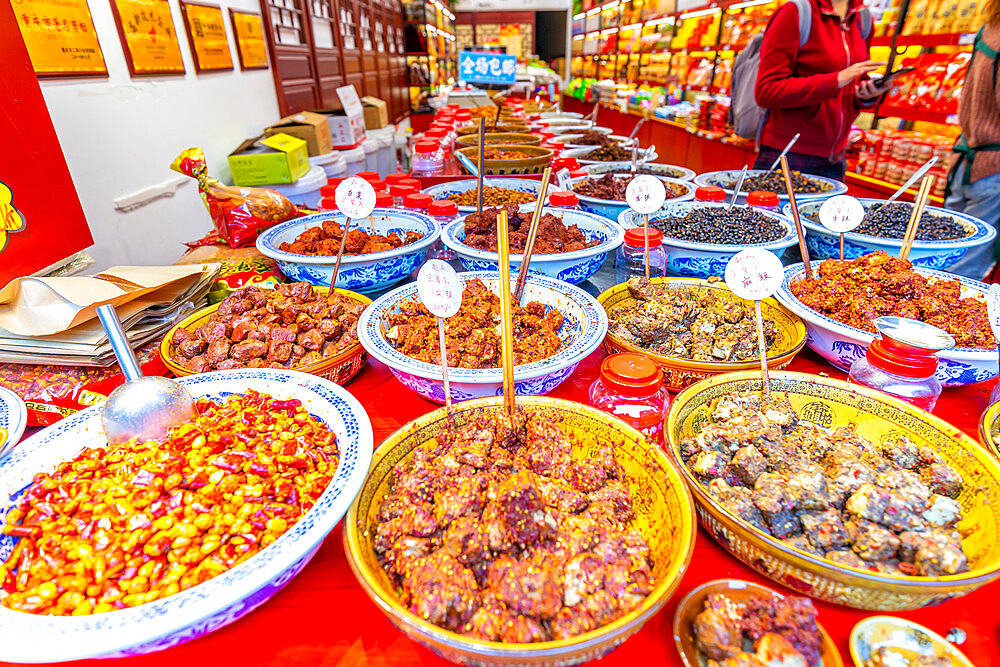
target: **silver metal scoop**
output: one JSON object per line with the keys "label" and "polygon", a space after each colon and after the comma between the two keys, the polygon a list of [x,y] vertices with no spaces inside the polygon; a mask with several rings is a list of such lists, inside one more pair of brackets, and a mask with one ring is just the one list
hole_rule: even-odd
{"label": "silver metal scoop", "polygon": [[110,395],[103,408],[102,419],[104,430],[109,443],[113,445],[122,443],[136,437],[142,440],[159,440],[166,436],[170,429],[195,417],[194,400],[186,388],[174,380],[161,377],[146,377],[142,375],[138,362],[123,331],[116,312],[111,305],[102,305],[97,308],[97,315],[108,336],[109,341],[127,381]]}

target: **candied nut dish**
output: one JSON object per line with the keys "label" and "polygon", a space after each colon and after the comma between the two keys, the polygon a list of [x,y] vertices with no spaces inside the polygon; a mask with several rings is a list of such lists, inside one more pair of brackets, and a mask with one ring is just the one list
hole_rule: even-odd
{"label": "candied nut dish", "polygon": [[[473,369],[500,367],[501,345],[499,330],[501,313],[499,297],[477,278],[467,282],[463,290],[462,303],[457,314],[445,320],[445,335],[449,367]],[[515,305],[513,314],[514,364],[525,364],[551,357],[564,346],[559,334],[564,319],[560,310],[532,301],[523,306]],[[400,352],[419,361],[431,364],[440,364],[440,350],[437,320],[416,297],[399,302],[400,311],[388,317],[386,339]]]}
{"label": "candied nut dish", "polygon": [[[337,256],[339,252],[344,228],[333,219],[323,221],[321,226],[307,228],[297,236],[292,243],[284,242],[280,244],[279,249],[289,253],[314,256]],[[359,255],[383,252],[415,243],[423,238],[423,234],[414,231],[394,232],[385,235],[373,234],[356,227],[347,232],[347,237],[344,243],[343,255]]]}
{"label": "candied nut dish", "polygon": [[273,290],[249,286],[238,289],[220,303],[219,308],[206,323],[193,330],[178,328],[173,334],[171,355],[176,363],[195,373],[234,368],[294,368],[312,364],[357,344],[357,322],[365,305],[340,293],[322,294],[306,282],[279,285]]}
{"label": "candied nut dish", "polygon": [[[549,254],[578,251],[602,244],[600,239],[587,239],[577,225],[567,225],[558,217],[550,213],[543,213],[540,219],[533,250],[533,254]],[[497,218],[502,208],[491,208],[466,216],[464,223],[464,244],[475,249],[497,253]],[[511,253],[520,254],[524,252],[531,224],[533,211],[521,211],[514,205],[507,205],[509,249]]]}
{"label": "candied nut dish", "polygon": [[197,398],[195,419],[173,429],[161,442],[134,439],[120,445],[86,449],[51,472],[39,472],[6,517],[2,533],[20,538],[0,570],[0,583],[6,593],[0,604],[17,611],[49,615],[86,615],[137,606],[183,591],[224,573],[274,542],[311,508],[332,480],[340,460],[335,435],[323,422],[310,415],[298,399],[281,400],[251,390],[219,402]]}
{"label": "candied nut dish", "polygon": [[[649,545],[633,525],[633,502],[613,450],[615,443],[598,441],[533,411],[517,410],[512,420],[486,411],[459,427],[444,428],[429,447],[416,449],[411,458],[394,468],[391,488],[379,510],[374,545],[382,567],[397,586],[403,605],[418,617],[443,628],[481,640],[524,643],[566,639],[603,626],[639,607],[654,586]],[[590,458],[573,454],[577,442],[595,453]]]}
{"label": "candied nut dish", "polygon": [[970,568],[957,526],[964,513],[956,499],[964,486],[961,475],[932,450],[900,436],[875,445],[845,428],[826,429],[801,420],[787,399],[774,396],[767,400],[754,393],[740,393],[718,399],[711,419],[696,436],[685,437],[680,447],[681,457],[711,496],[733,516],[788,545],[840,565],[891,575],[936,577],[964,573]]}
{"label": "candied nut dish", "polygon": [[[745,361],[759,358],[754,308],[726,298],[714,290],[700,291],[653,283],[644,278],[632,277],[626,284],[635,301],[616,308],[610,314],[609,333],[624,341],[659,355],[703,361]],[[771,346],[776,338],[775,324],[771,318],[763,318],[765,341]]]}

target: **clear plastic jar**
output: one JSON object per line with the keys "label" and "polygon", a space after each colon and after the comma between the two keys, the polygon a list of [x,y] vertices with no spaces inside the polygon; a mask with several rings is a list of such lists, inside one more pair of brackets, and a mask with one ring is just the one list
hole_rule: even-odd
{"label": "clear plastic jar", "polygon": [[954,346],[955,340],[950,334],[938,328],[920,321],[897,317],[881,317],[874,320],[873,324],[881,335],[869,345],[865,357],[858,359],[851,365],[848,381],[876,389],[899,398],[929,412],[933,410],[943,387],[935,375],[938,364],[937,351]]}
{"label": "clear plastic jar", "polygon": [[721,187],[715,186],[700,186],[696,188],[694,199],[698,201],[709,202],[722,202],[726,200],[727,196],[725,192]]}
{"label": "clear plastic jar", "polygon": [[670,395],[663,386],[662,370],[646,355],[630,353],[621,353],[608,356],[601,362],[599,377],[589,388],[589,401],[591,405],[608,413],[627,423],[646,435],[653,442],[663,446],[663,422],[670,404]]}
{"label": "clear plastic jar", "polygon": [[[427,207],[426,214],[431,217],[439,223],[442,229],[463,218],[459,213],[457,202],[446,200],[432,201]],[[457,257],[456,253],[443,244],[439,237],[428,251],[428,259],[434,258],[449,261]]]}
{"label": "clear plastic jar", "polygon": [[395,207],[403,207],[404,203],[405,197],[412,194],[416,194],[418,192],[412,186],[400,185],[399,184],[390,186],[389,191],[393,198]]}
{"label": "clear plastic jar", "polygon": [[468,110],[457,110],[454,116],[455,126],[456,130],[461,127],[473,126],[474,122],[472,119],[471,114]]}
{"label": "clear plastic jar", "polygon": [[414,152],[412,164],[412,174],[416,176],[438,176],[444,174],[444,164],[445,156],[438,141],[431,139],[422,139],[414,144]]}
{"label": "clear plastic jar", "polygon": [[[644,228],[637,227],[626,230],[623,246],[619,246],[616,252],[615,274],[617,283],[623,283],[634,277],[645,277],[645,248],[646,238]],[[666,253],[662,245],[663,235],[660,230],[650,229],[648,238],[649,248],[649,255],[650,277],[664,276],[666,271]]]}
{"label": "clear plastic jar", "polygon": [[765,211],[776,213],[780,213],[780,201],[779,196],[775,193],[767,191],[753,191],[748,193],[746,201],[749,206]]}
{"label": "clear plastic jar", "polygon": [[376,202],[375,204],[376,208],[392,208],[394,203],[392,195],[387,192],[384,191],[376,193]]}
{"label": "clear plastic jar", "polygon": [[436,140],[441,147],[445,155],[450,154],[453,148],[454,141],[450,139],[448,130],[444,128],[433,128],[427,130],[424,134],[424,138]]}
{"label": "clear plastic jar", "polygon": [[578,197],[574,192],[566,191],[552,191],[548,197],[548,205],[560,209],[579,209],[579,201]]}

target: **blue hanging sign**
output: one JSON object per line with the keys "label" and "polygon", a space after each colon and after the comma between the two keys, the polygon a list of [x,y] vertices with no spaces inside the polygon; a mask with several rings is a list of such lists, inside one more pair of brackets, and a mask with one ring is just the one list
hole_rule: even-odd
{"label": "blue hanging sign", "polygon": [[513,55],[486,52],[462,51],[459,56],[459,79],[467,83],[511,85],[516,82],[516,68],[517,58]]}

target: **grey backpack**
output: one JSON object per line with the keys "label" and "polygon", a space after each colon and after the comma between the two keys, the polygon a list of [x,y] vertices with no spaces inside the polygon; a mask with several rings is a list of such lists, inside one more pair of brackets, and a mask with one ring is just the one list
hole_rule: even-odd
{"label": "grey backpack", "polygon": [[[748,139],[758,139],[768,112],[757,104],[755,98],[755,89],[760,60],[760,55],[763,33],[757,33],[736,57],[733,65],[730,115],[730,119],[738,136]],[[810,0],[788,0],[797,6],[799,29],[799,49],[808,41],[811,30],[812,6]],[[867,38],[872,29],[872,15],[866,6],[858,13],[862,37]]]}

